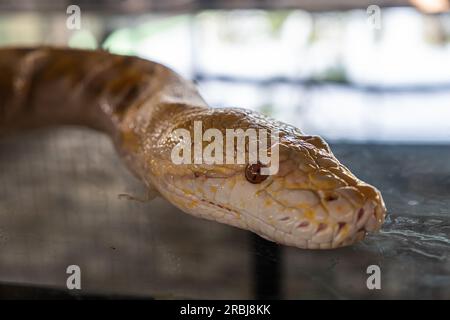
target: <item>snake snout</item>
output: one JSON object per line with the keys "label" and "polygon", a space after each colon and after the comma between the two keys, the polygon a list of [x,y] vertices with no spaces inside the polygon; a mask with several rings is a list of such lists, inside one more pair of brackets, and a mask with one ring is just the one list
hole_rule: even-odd
{"label": "snake snout", "polygon": [[383,223],[386,210],[384,203],[378,191],[373,188],[376,194],[375,198],[367,198],[365,201],[363,206],[358,209],[355,213],[353,221],[350,225],[348,234],[337,241],[336,237],[335,239],[334,247],[350,245],[363,239],[367,233],[378,231]]}
{"label": "snake snout", "polygon": [[[339,221],[334,224],[334,232],[330,243],[323,243],[319,244],[320,249],[336,248],[350,245],[363,239],[367,233],[379,230],[382,224],[385,210],[383,205],[371,200],[367,200],[361,208],[354,210],[352,221],[348,222]],[[320,239],[320,227],[312,239],[316,242]]]}
{"label": "snake snout", "polygon": [[[365,225],[364,223],[363,227],[367,232],[373,232],[378,231],[381,227],[382,223],[384,222],[384,218],[386,211],[386,210],[383,203],[382,202],[376,203],[378,202],[372,202],[372,204],[369,208],[368,213],[367,211],[367,219],[361,219],[361,220],[365,221]],[[366,215],[366,211],[363,211],[362,216]]]}

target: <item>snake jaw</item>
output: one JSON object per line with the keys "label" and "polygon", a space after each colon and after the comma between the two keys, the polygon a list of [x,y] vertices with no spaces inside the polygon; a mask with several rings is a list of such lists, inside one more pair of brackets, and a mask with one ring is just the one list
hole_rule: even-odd
{"label": "snake jaw", "polygon": [[[292,155],[284,156],[277,175],[270,177],[258,184],[249,183],[245,176],[245,166],[236,166],[232,169],[214,171],[210,166],[203,168],[197,166],[195,171],[172,179],[166,185],[167,191],[165,197],[184,211],[200,217],[228,224],[237,227],[250,230],[269,240],[282,244],[309,249],[330,249],[350,245],[363,239],[367,233],[376,231],[381,227],[386,210],[380,194],[376,189],[354,178],[352,186],[340,178],[330,183],[330,188],[324,189],[323,181],[328,181],[330,177],[323,178],[307,174],[299,168],[304,166],[293,160],[297,152]],[[317,170],[325,175],[330,175],[325,168]]]}

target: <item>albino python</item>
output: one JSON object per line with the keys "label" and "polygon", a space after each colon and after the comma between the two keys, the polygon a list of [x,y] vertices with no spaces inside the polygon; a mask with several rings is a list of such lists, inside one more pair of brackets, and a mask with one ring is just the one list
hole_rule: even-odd
{"label": "albino python", "polygon": [[[130,169],[150,188],[155,188],[163,197],[182,210],[195,216],[216,221],[252,231],[269,240],[301,248],[322,249],[341,247],[363,239],[366,233],[378,230],[383,223],[386,210],[380,192],[357,178],[335,158],[329,147],[320,137],[304,135],[299,129],[247,110],[235,108],[209,108],[192,83],[162,65],[135,57],[114,55],[107,52],[49,48],[0,48],[0,135],[42,126],[70,124],[87,126],[107,133]],[[279,171],[276,175],[262,176],[258,166],[247,164],[174,164],[171,160],[171,150],[179,141],[171,132],[181,127],[193,132],[193,122],[202,120],[203,129],[216,128],[220,130],[242,128],[255,128],[278,129],[280,133],[279,148]]]}

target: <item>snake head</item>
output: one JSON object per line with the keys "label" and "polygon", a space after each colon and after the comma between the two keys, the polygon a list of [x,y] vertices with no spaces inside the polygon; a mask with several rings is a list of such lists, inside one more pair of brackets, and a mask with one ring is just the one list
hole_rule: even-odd
{"label": "snake head", "polygon": [[[241,179],[242,185],[234,201],[243,203],[242,210],[258,213],[252,218],[258,226],[255,231],[264,237],[284,244],[311,249],[329,249],[349,245],[364,238],[367,233],[379,230],[384,220],[386,209],[380,193],[376,188],[359,180],[343,165],[335,158],[327,144],[320,137],[302,135],[295,139],[281,140],[279,170],[276,175],[259,178],[246,179],[249,183],[245,187],[245,178]],[[257,199],[258,206],[251,209],[250,201],[243,200],[253,198]],[[252,194],[244,194],[248,188],[253,189]],[[262,182],[254,184],[254,180]]]}
{"label": "snake head", "polygon": [[[363,182],[357,178],[335,158],[328,145],[320,137],[303,135],[298,129],[246,110],[236,109],[217,109],[192,113],[181,120],[174,119],[177,126],[170,129],[184,128],[194,137],[195,121],[202,120],[203,132],[210,127],[225,133],[228,128],[235,128],[277,129],[279,133],[277,169],[274,174],[264,174],[264,168],[268,166],[257,162],[249,162],[249,148],[245,148],[247,162],[230,164],[205,163],[175,164],[171,161],[158,160],[154,175],[159,177],[157,183],[165,197],[181,209],[196,216],[224,223],[252,231],[269,240],[282,244],[311,249],[327,249],[349,245],[364,238],[366,233],[378,230],[383,223],[386,210],[380,192],[374,187]],[[160,146],[173,148],[179,140],[168,132],[161,136]],[[167,150],[157,154],[169,154]],[[203,142],[202,147],[206,147],[208,143]]]}

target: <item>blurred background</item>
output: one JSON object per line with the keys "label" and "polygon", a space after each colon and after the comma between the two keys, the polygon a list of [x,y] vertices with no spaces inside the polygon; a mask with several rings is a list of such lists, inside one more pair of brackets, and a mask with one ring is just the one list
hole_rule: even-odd
{"label": "blurred background", "polygon": [[[106,137],[87,130],[68,128],[0,140],[0,298],[84,297],[89,293],[98,297],[193,298],[416,298],[450,298],[450,5],[448,0],[280,0],[204,1],[200,0],[52,1],[0,0],[0,46],[54,45],[107,50],[113,53],[135,55],[162,63],[195,82],[210,106],[250,108],[299,127],[306,133],[320,135],[330,142],[337,157],[359,177],[379,187],[386,201],[389,214],[382,231],[355,246],[333,251],[307,251],[276,246],[238,229],[186,216],[161,199],[144,204],[117,199],[119,192],[140,196],[146,191],[124,168]],[[83,289],[81,294],[67,291],[65,267],[70,264],[80,265],[83,271]],[[383,277],[383,290],[368,290],[366,286],[366,267],[372,264],[380,265]],[[74,27],[67,21],[76,11],[73,4],[80,9],[80,24]]]}
{"label": "blurred background", "polygon": [[[130,0],[126,1],[0,1],[0,46],[42,44],[89,48],[101,48],[114,53],[136,55],[165,64],[184,76],[196,81],[203,96],[213,106],[238,106],[254,109],[300,127],[310,134],[319,134],[330,140],[343,140],[348,141],[450,143],[450,22],[447,0],[361,1],[357,0],[319,1],[284,0],[273,3],[269,1],[153,1]],[[70,14],[66,13],[69,4],[79,5],[81,22],[78,29],[67,29],[66,22]],[[372,6],[378,3],[384,8],[377,14]]]}

